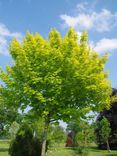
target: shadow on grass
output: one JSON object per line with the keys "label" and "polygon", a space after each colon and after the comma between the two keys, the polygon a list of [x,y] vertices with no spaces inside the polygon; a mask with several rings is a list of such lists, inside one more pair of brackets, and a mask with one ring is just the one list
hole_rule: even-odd
{"label": "shadow on grass", "polygon": [[102,151],[97,148],[98,147],[93,146],[88,149],[92,152],[100,152]]}
{"label": "shadow on grass", "polygon": [[[109,152],[106,150],[101,150],[97,148],[99,147],[93,147],[95,146],[91,147],[90,148],[90,152],[103,153],[101,152],[106,151]],[[111,152],[113,152],[115,150],[112,150],[110,153],[109,153],[104,156],[117,156],[117,153],[113,154],[113,153],[111,155]]]}
{"label": "shadow on grass", "polygon": [[8,150],[8,148],[0,148],[0,152],[7,152]]}
{"label": "shadow on grass", "polygon": [[[88,152],[90,156],[90,153],[96,153],[96,156],[99,154],[101,156],[102,156],[103,151],[104,152],[104,156],[117,156],[117,153],[111,153],[111,152],[106,154],[105,151],[106,150],[100,150],[95,146],[93,146],[89,148],[87,152]],[[74,156],[78,155],[79,151],[78,153],[78,148],[76,147],[67,147],[66,149],[68,150],[72,150],[73,151],[75,155]],[[113,152],[113,151],[112,150],[112,152]]]}
{"label": "shadow on grass", "polygon": [[109,153],[111,154],[107,154],[104,156],[117,156],[117,154],[113,154]]}
{"label": "shadow on grass", "polygon": [[73,156],[74,156],[78,155],[79,156],[79,153],[78,147],[67,147],[66,150],[70,150],[73,151]]}
{"label": "shadow on grass", "polygon": [[73,156],[74,156],[78,155],[78,151],[76,147],[65,147],[65,149],[69,151],[69,150],[73,152],[72,155]]}

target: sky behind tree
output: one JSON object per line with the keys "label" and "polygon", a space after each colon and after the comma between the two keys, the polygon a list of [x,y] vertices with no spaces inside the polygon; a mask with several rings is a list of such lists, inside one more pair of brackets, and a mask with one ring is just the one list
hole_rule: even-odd
{"label": "sky behind tree", "polygon": [[80,37],[82,31],[85,30],[89,33],[89,43],[95,50],[99,52],[100,56],[104,54],[104,52],[109,52],[109,60],[106,65],[105,69],[109,71],[109,78],[111,81],[113,87],[117,87],[117,74],[116,70],[117,62],[117,22],[117,0],[86,0],[88,1],[82,0],[42,0],[4,0],[0,0],[0,64],[4,69],[6,64],[11,64],[11,58],[9,54],[8,47],[10,41],[15,36],[20,42],[28,30],[33,33],[37,32],[41,34],[46,39],[51,28],[56,28],[61,33],[62,37],[70,27],[74,27],[78,33],[79,37]]}

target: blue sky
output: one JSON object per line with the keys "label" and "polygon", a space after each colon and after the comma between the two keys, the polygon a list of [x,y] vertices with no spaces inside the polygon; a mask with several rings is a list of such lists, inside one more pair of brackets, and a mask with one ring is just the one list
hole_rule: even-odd
{"label": "blue sky", "polygon": [[82,0],[25,0],[0,0],[0,64],[4,69],[6,64],[11,64],[11,58],[8,51],[8,45],[10,40],[14,37],[19,38],[17,39],[22,40],[22,38],[25,34],[27,30],[33,33],[38,32],[44,37],[46,38],[49,32],[50,28],[54,28],[56,27],[59,32],[64,35],[70,26],[74,27],[80,36],[80,35],[83,30],[87,30],[89,35],[89,43],[94,49],[100,53],[101,56],[105,52],[109,52],[109,59],[106,65],[105,69],[109,71],[109,78],[111,81],[113,87],[117,87],[117,74],[116,70],[117,62],[117,9],[117,0],[86,0],[88,1]]}

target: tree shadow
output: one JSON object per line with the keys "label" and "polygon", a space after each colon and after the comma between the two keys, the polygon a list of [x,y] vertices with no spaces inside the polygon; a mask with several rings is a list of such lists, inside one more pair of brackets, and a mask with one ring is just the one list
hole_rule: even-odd
{"label": "tree shadow", "polygon": [[8,150],[8,148],[0,148],[0,152],[7,152]]}
{"label": "tree shadow", "polygon": [[113,154],[109,153],[111,154],[106,154],[106,156],[117,156],[117,154]]}
{"label": "tree shadow", "polygon": [[78,152],[77,147],[65,147],[66,150],[70,150],[73,151],[73,156],[74,156],[78,155]]}
{"label": "tree shadow", "polygon": [[98,147],[93,146],[88,149],[92,152],[101,152],[98,148]]}

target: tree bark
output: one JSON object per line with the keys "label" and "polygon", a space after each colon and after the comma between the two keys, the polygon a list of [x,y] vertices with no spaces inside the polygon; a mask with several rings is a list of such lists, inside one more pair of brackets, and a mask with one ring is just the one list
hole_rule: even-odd
{"label": "tree bark", "polygon": [[45,125],[44,129],[43,138],[42,145],[41,156],[45,156],[46,152],[46,147],[47,135],[49,123],[49,119],[46,119],[45,121]]}
{"label": "tree bark", "polygon": [[111,149],[110,151],[110,148],[109,143],[107,139],[106,145],[107,143],[107,149],[110,154]]}

